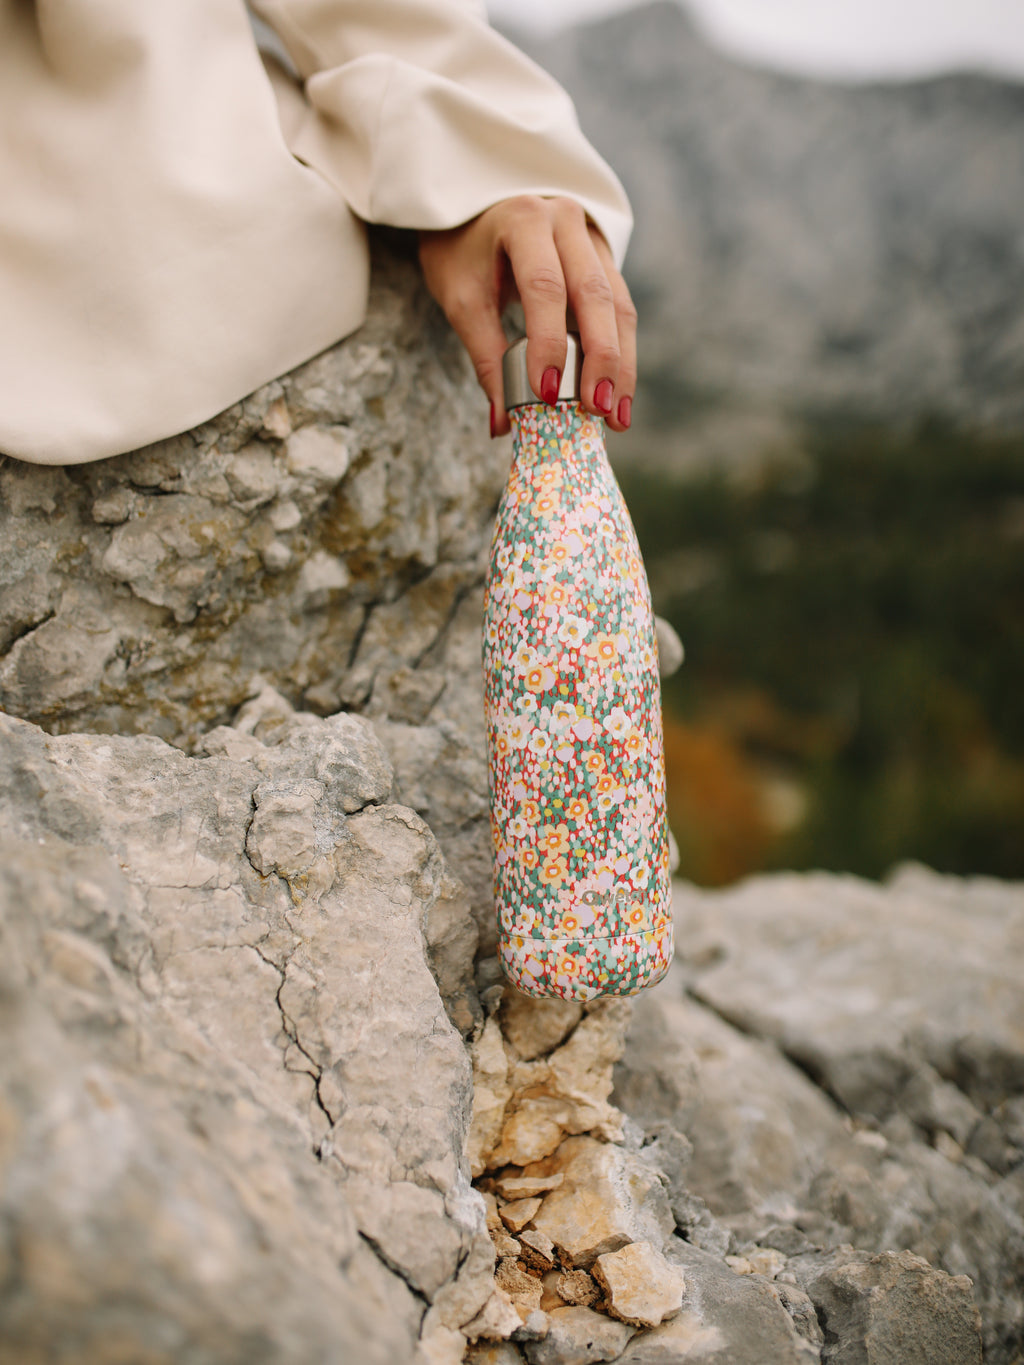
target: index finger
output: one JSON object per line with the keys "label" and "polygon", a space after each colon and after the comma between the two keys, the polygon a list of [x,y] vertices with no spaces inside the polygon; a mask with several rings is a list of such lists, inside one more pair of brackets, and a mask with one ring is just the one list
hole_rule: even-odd
{"label": "index finger", "polygon": [[555,402],[566,359],[566,317],[567,291],[563,266],[555,243],[549,216],[542,205],[536,209],[530,208],[518,215],[501,243],[508,258],[524,313],[527,338],[527,374],[533,392],[545,402]]}

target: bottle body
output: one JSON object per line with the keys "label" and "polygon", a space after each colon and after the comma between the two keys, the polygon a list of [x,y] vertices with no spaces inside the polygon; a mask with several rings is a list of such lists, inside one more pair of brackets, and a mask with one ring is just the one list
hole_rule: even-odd
{"label": "bottle body", "polygon": [[483,655],[499,954],[506,976],[526,994],[576,1000],[635,993],[661,978],[672,956],[671,889],[657,649],[649,591],[634,531],[605,452],[603,425],[573,401],[551,405],[532,403],[512,409],[514,460],[498,514],[486,586]]}

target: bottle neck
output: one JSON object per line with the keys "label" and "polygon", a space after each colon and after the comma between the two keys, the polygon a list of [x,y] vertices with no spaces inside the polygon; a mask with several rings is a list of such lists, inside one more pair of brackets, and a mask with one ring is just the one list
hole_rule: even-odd
{"label": "bottle neck", "polygon": [[521,464],[552,463],[572,463],[591,464],[596,460],[607,461],[604,421],[585,411],[577,401],[562,401],[552,405],[539,402],[515,407],[509,413],[513,437],[514,459]]}

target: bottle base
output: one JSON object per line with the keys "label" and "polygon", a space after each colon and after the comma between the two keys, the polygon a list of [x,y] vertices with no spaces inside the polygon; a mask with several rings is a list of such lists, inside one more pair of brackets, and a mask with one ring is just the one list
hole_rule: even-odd
{"label": "bottle base", "polygon": [[673,945],[672,930],[670,926],[661,932],[646,931],[605,938],[556,939],[513,936],[499,938],[498,955],[505,975],[518,991],[534,998],[555,998],[582,1002],[605,996],[631,996],[655,984],[663,978],[672,962]]}

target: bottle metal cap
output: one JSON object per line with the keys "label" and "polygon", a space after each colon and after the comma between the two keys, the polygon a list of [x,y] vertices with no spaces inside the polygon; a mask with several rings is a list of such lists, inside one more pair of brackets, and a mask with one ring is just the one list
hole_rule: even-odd
{"label": "bottle metal cap", "polygon": [[[523,337],[514,343],[505,351],[503,359],[503,379],[505,404],[506,410],[543,401],[532,391],[527,374],[526,359],[527,338]],[[570,331],[567,335],[567,351],[557,401],[579,401],[583,355],[578,334]]]}

